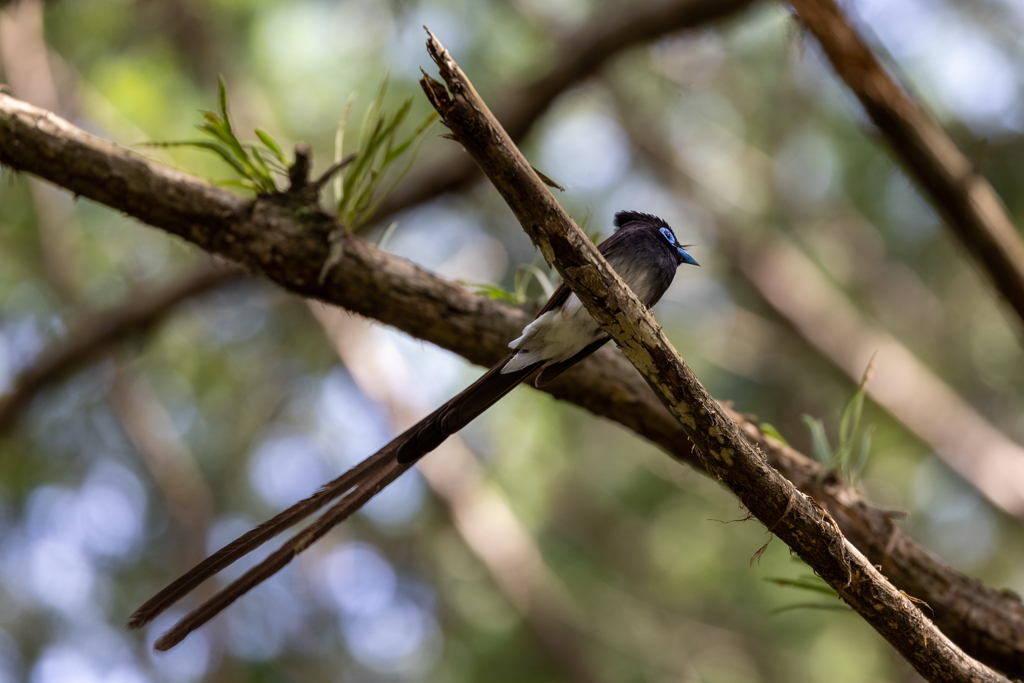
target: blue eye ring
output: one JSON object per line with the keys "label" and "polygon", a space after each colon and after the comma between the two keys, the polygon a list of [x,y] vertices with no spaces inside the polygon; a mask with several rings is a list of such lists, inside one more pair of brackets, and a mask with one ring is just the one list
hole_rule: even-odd
{"label": "blue eye ring", "polygon": [[661,227],[660,230],[661,233],[666,239],[673,247],[676,243],[676,239],[674,235],[670,229],[666,227]]}

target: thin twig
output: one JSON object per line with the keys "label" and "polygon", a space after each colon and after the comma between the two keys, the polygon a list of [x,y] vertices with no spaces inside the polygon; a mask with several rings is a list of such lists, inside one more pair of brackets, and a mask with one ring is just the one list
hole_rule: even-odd
{"label": "thin twig", "polygon": [[353,152],[343,158],[326,169],[312,184],[315,190],[319,191],[337,172],[343,169],[356,159],[357,153]]}

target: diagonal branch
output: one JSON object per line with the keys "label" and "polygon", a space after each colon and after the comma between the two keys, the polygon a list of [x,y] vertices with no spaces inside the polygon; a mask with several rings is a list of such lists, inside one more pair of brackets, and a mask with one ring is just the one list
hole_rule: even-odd
{"label": "diagonal branch", "polygon": [[1024,321],[1024,242],[1012,222],[1003,203],[991,185],[979,174],[937,123],[894,80],[882,67],[833,0],[789,0],[800,21],[816,36],[840,77],[859,99],[870,117],[892,147],[898,160],[942,214],[953,231],[991,280],[999,293]]}
{"label": "diagonal branch", "polygon": [[762,453],[745,438],[739,428],[706,391],[672,347],[648,311],[598,253],[594,245],[564,211],[495,119],[468,79],[441,44],[431,33],[426,45],[445,82],[445,86],[425,74],[420,84],[450,131],[479,164],[540,250],[641,374],[676,419],[695,446],[707,471],[730,488],[753,515],[790,547],[923,676],[931,681],[1003,681],[1007,680],[970,657],[945,636],[844,537],[831,517],[768,464]]}
{"label": "diagonal branch", "polygon": [[[609,59],[629,48],[681,30],[702,27],[737,14],[753,4],[752,0],[653,0],[638,6],[631,4],[627,6],[611,3],[608,11],[603,12],[571,35],[557,40],[558,51],[548,72],[536,80],[507,92],[496,109],[497,116],[513,140],[519,140],[559,95],[575,83],[595,73]],[[427,164],[381,206],[380,215],[389,215],[426,201],[440,194],[460,188],[478,176],[479,172],[472,160],[460,152]]]}
{"label": "diagonal branch", "polygon": [[[248,201],[185,174],[173,171],[90,135],[47,112],[0,94],[0,163],[35,174],[90,199],[97,200],[149,224],[261,270],[286,290],[342,306],[457,353],[478,365],[489,366],[508,353],[506,345],[530,319],[522,310],[469,292],[357,238],[346,238],[341,259],[322,286],[316,280],[328,252],[329,218],[318,212],[287,213],[280,200]],[[940,618],[964,624],[958,643],[978,647],[976,655],[1018,677],[1024,674],[1024,606],[1009,593],[994,590],[954,570],[899,530],[890,517],[861,500],[856,491],[834,480],[819,464],[763,436],[755,425],[732,413],[745,435],[765,453],[772,465],[827,509],[873,563],[881,564],[900,588],[928,603]],[[677,459],[702,468],[682,429],[621,354],[606,348],[545,388],[557,397],[619,423],[660,446]]]}
{"label": "diagonal branch", "polygon": [[159,290],[137,294],[127,304],[95,315],[82,326],[73,329],[65,342],[46,349],[33,364],[19,374],[13,384],[12,391],[5,395],[0,395],[0,433],[8,430],[36,394],[49,383],[65,377],[106,350],[109,346],[154,324],[164,317],[168,310],[185,300],[241,275],[238,269],[205,265]]}

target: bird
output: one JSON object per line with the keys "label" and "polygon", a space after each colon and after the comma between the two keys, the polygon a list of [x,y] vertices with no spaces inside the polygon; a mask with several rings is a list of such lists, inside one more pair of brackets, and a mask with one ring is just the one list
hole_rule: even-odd
{"label": "bird", "polygon": [[[168,650],[250,590],[272,576],[305,549],[351,515],[385,487],[525,380],[542,388],[578,362],[594,353],[610,339],[566,284],[562,282],[517,339],[509,343],[510,352],[469,387],[344,474],[320,488],[317,492],[248,532],[204,560],[151,598],[130,616],[128,628],[140,629],[207,579],[277,535],[339,498],[321,517],[295,535],[265,559],[180,620],[154,643],[155,650]],[[619,211],[613,219],[615,230],[597,249],[648,309],[658,303],[671,284],[679,265],[700,265],[678,241],[670,225],[656,216],[635,211]]]}

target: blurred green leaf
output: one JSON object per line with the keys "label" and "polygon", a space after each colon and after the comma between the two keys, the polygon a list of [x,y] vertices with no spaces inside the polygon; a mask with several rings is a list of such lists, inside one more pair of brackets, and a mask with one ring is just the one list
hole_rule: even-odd
{"label": "blurred green leaf", "polygon": [[[840,420],[838,447],[833,451],[828,441],[823,421],[806,414],[801,417],[811,433],[813,456],[822,464],[834,470],[836,474],[849,483],[855,482],[867,461],[870,452],[871,440],[871,429],[863,430],[861,425],[867,384],[872,376],[875,356],[873,355],[854,393],[846,403]],[[853,456],[857,453],[856,462]]]}
{"label": "blurred green leaf", "polygon": [[485,296],[492,300],[502,301],[513,304],[518,304],[515,294],[504,289],[497,285],[489,284],[469,283],[462,281],[458,281],[462,284],[468,287],[477,294]]}
{"label": "blurred green leaf", "polygon": [[812,445],[812,453],[815,459],[823,465],[830,468],[833,467],[835,460],[834,455],[826,435],[823,421],[805,413],[802,418],[811,433]]}
{"label": "blurred green leaf", "polygon": [[266,132],[260,128],[256,128],[254,131],[257,136],[260,140],[274,155],[277,160],[281,163],[287,165],[288,162],[280,145]]}
{"label": "blurred green leaf", "polygon": [[243,180],[232,182],[222,182],[218,184],[240,187],[261,194],[270,194],[278,191],[275,174],[286,175],[288,163],[282,149],[270,135],[260,129],[255,131],[262,144],[263,154],[258,144],[241,142],[234,133],[228,114],[226,85],[223,78],[218,78],[218,101],[220,113],[209,111],[202,112],[205,123],[198,124],[195,128],[215,140],[194,140],[144,143],[143,146],[162,147],[190,147],[213,152],[229,165]]}
{"label": "blurred green leaf", "polygon": [[[392,115],[384,110],[384,103],[389,77],[386,73],[375,99],[364,118],[354,161],[335,178],[336,218],[351,232],[370,220],[386,197],[391,193],[409,170],[418,150],[417,140],[422,141],[426,130],[437,115],[433,111],[410,135],[398,140],[398,130],[407,119],[412,106],[412,98],[406,99]],[[335,157],[342,158],[352,100],[350,99],[341,118],[335,138]],[[409,161],[401,172],[391,175],[389,171],[393,164],[411,150]],[[392,178],[382,192],[386,178]]]}
{"label": "blurred green leaf", "polygon": [[386,250],[388,244],[395,231],[397,230],[399,224],[398,221],[391,221],[382,232],[379,239],[377,241],[377,245],[381,250]]}
{"label": "blurred green leaf", "polygon": [[778,429],[769,423],[760,423],[759,427],[761,431],[774,439],[787,446],[791,445],[781,434]]}
{"label": "blurred green leaf", "polygon": [[791,579],[772,577],[763,579],[767,582],[782,586],[791,587],[821,593],[835,597],[839,597],[838,593],[831,588],[820,579],[816,578],[796,579]]}
{"label": "blurred green leaf", "polygon": [[514,292],[515,302],[518,306],[528,301],[527,291],[531,279],[536,279],[545,294],[545,299],[549,298],[554,292],[555,287],[551,282],[548,273],[531,264],[527,264],[517,269],[514,279]]}
{"label": "blurred green leaf", "polygon": [[774,616],[785,612],[802,609],[809,609],[841,612],[853,615],[858,615],[848,605],[844,604],[833,605],[820,603],[799,603],[778,608],[771,611],[770,614]]}

